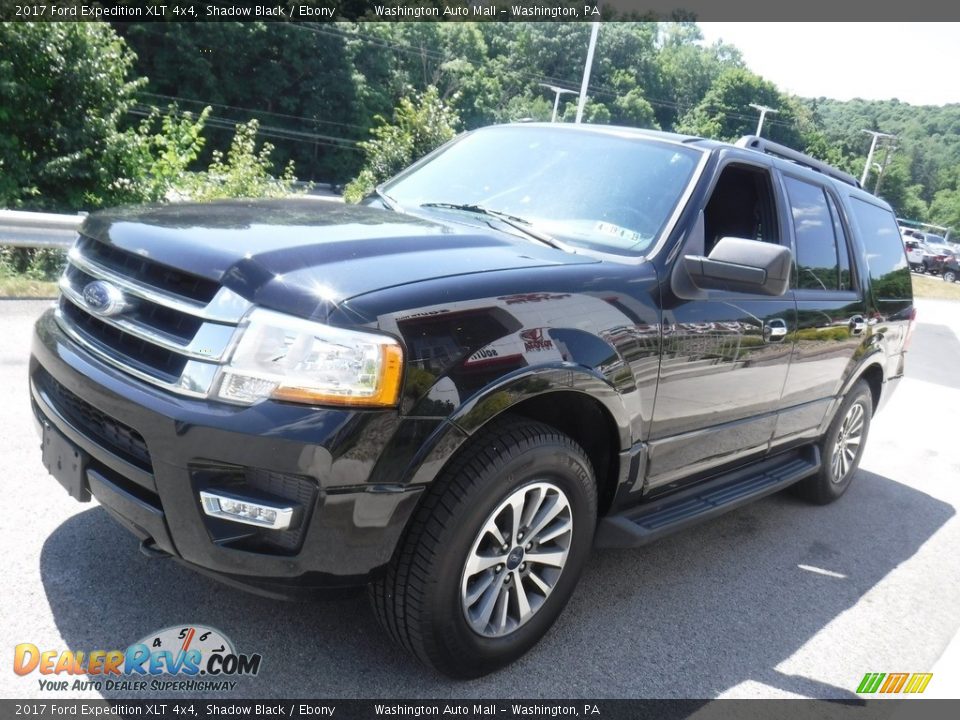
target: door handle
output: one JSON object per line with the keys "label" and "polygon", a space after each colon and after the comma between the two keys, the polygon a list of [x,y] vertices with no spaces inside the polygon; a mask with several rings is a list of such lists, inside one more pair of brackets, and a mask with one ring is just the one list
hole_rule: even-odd
{"label": "door handle", "polygon": [[861,315],[855,315],[850,319],[849,324],[850,330],[853,335],[858,335],[863,333],[867,325],[865,318]]}
{"label": "door handle", "polygon": [[765,322],[763,333],[765,342],[779,342],[783,340],[788,333],[786,322],[781,319],[773,319]]}

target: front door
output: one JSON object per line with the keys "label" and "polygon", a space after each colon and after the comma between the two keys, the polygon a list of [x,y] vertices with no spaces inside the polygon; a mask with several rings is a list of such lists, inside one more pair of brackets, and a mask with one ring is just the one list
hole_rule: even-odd
{"label": "front door", "polygon": [[[792,294],[774,297],[708,290],[691,299],[678,298],[666,287],[663,302],[663,354],[649,440],[646,490],[668,489],[707,474],[718,467],[767,450],[776,426],[776,418],[787,373],[796,325],[796,308]],[[769,168],[735,160],[720,169],[703,214],[703,247],[684,247],[679,254],[708,254],[717,240],[729,236],[779,243],[786,223],[775,196]]]}

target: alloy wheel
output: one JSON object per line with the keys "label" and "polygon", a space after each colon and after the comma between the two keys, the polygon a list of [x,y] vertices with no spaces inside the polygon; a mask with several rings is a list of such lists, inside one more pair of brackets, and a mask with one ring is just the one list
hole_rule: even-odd
{"label": "alloy wheel", "polygon": [[570,503],[565,493],[551,482],[537,481],[516,489],[488,516],[475,540],[465,563],[461,581],[461,606],[472,631],[486,637],[499,637],[509,634],[526,623],[538,612],[557,585],[569,555],[573,530],[573,519]]}
{"label": "alloy wheel", "polygon": [[863,439],[865,410],[860,402],[855,402],[849,409],[840,427],[831,457],[831,478],[834,483],[842,482],[854,464]]}

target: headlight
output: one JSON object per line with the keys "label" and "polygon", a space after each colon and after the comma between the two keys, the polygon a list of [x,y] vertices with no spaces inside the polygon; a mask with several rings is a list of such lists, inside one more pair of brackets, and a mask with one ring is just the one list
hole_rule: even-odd
{"label": "headlight", "polygon": [[217,396],[227,401],[249,404],[268,398],[309,404],[353,405],[385,407],[395,405],[399,399],[403,362],[402,349],[394,339],[382,335],[341,329],[263,309],[255,309],[248,316],[239,342],[228,365],[223,368]]}

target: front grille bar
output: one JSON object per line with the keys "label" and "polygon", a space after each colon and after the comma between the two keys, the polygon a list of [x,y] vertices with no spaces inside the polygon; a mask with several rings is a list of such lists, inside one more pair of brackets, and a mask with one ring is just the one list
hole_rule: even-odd
{"label": "front grille bar", "polygon": [[[123,264],[139,257],[126,251],[82,236],[80,242],[68,253],[69,267],[60,280],[62,299],[55,315],[58,324],[73,341],[98,360],[135,378],[176,394],[194,397],[208,397],[221,366],[228,356],[238,324],[253,305],[228,288],[220,287],[207,303],[156,285],[157,277],[164,278],[162,273],[146,273],[150,282],[122,271]],[[84,290],[93,280],[107,282],[133,301],[133,312],[106,315],[93,312],[84,297]],[[108,267],[94,258],[102,251],[120,258],[120,267]],[[177,277],[191,278],[189,273],[169,268]],[[130,272],[137,272],[148,259],[141,258]],[[192,275],[196,282],[213,283]]]}
{"label": "front grille bar", "polygon": [[60,310],[56,308],[55,317],[60,328],[75,342],[93,356],[107,364],[143,381],[174,393],[199,398],[207,397],[219,367],[215,364],[191,360],[187,363],[178,381],[174,383],[157,377],[121,361],[115,352],[88,338],[73,328],[71,323],[66,320]]}
{"label": "front grille bar", "polygon": [[[95,316],[99,321],[112,326],[137,338],[190,358],[205,360],[221,360],[226,351],[235,330],[235,326],[204,322],[191,341],[187,344],[182,343],[176,337],[151,328],[141,323],[125,319],[102,316]],[[73,287],[65,274],[60,280],[59,287],[65,298],[81,310],[88,312],[81,293]]]}
{"label": "front grille bar", "polygon": [[78,248],[74,247],[68,254],[69,262],[92,277],[110,282],[123,292],[168,308],[209,321],[236,324],[251,307],[249,302],[227,288],[221,288],[207,305],[154,287],[136,282],[105,267],[85,256]]}

